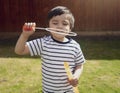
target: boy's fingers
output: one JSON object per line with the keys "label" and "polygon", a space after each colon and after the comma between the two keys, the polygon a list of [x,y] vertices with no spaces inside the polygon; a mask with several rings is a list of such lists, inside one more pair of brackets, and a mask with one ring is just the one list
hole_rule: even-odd
{"label": "boy's fingers", "polygon": [[73,79],[69,80],[68,78],[68,82],[73,86],[76,87],[78,84],[78,80],[77,79]]}
{"label": "boy's fingers", "polygon": [[35,29],[36,23],[31,23],[33,22],[29,23],[31,22],[27,23],[25,23],[23,27],[23,31],[35,31]]}
{"label": "boy's fingers", "polygon": [[34,26],[35,28],[36,24],[35,22],[31,24],[33,25],[31,26]]}

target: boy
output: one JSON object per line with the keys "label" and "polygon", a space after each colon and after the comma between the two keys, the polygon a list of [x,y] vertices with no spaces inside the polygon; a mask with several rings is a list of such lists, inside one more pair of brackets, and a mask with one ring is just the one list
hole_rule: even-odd
{"label": "boy", "polygon": [[[72,87],[78,85],[78,81],[80,76],[82,72],[83,66],[83,62],[84,64],[85,60],[79,45],[77,42],[72,39],[60,34],[52,32],[49,32],[52,34],[49,36],[47,36],[40,38],[27,42],[28,38],[35,32],[35,28],[36,24],[34,23],[25,23],[23,27],[23,31],[17,42],[15,49],[15,52],[20,55],[30,54],[32,56],[38,55],[41,56],[42,62],[42,79],[43,93],[73,93]],[[54,8],[48,13],[48,27],[53,28],[64,30],[70,32],[74,26],[74,18],[72,14],[68,8],[62,6],[58,6]],[[64,66],[64,62],[69,62],[71,71],[72,71],[73,75],[74,78],[72,80],[68,80],[67,74],[66,74]]]}

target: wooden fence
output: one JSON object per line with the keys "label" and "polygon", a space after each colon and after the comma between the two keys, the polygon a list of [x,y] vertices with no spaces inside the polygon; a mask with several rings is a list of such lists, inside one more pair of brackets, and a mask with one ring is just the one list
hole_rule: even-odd
{"label": "wooden fence", "polygon": [[12,32],[21,31],[21,28],[24,23],[25,22],[32,21],[36,22],[38,26],[46,26],[46,22],[47,12],[52,8],[59,5],[67,6],[73,13],[76,19],[75,26],[74,30],[79,31],[101,31],[120,31],[120,0],[0,0],[0,32]]}

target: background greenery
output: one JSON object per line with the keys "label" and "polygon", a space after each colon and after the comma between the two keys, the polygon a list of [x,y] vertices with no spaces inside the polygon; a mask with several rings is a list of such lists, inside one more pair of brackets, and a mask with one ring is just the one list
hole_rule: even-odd
{"label": "background greenery", "polygon": [[[84,65],[84,70],[82,75],[79,81],[79,86],[80,93],[119,93],[120,91],[120,45],[119,38],[109,37],[96,37],[92,38],[86,37],[78,37],[76,38],[75,38],[80,44],[86,59],[86,63]],[[28,56],[19,56],[14,53],[14,49],[15,43],[16,41],[11,43],[11,41],[7,40],[5,41],[0,43],[0,93],[42,93],[41,84],[41,61],[39,57],[36,57],[32,58]]]}

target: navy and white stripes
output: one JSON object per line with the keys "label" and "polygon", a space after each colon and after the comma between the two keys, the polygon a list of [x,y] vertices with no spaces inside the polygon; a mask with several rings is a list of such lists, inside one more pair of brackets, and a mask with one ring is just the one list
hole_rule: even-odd
{"label": "navy and white stripes", "polygon": [[76,65],[80,65],[80,64],[84,63],[85,60],[82,52],[78,43],[71,39],[70,38],[68,42],[61,43],[63,42],[58,42],[55,40],[50,36],[47,36],[39,39],[37,39],[27,42],[27,44],[29,48],[31,56],[37,55],[41,56],[42,62],[42,82],[43,90],[45,91],[56,92],[60,91],[64,92],[72,89],[72,86],[68,83],[67,78],[66,71],[65,73],[64,65],[63,65],[65,61],[68,62],[69,62],[72,73],[73,72]]}

